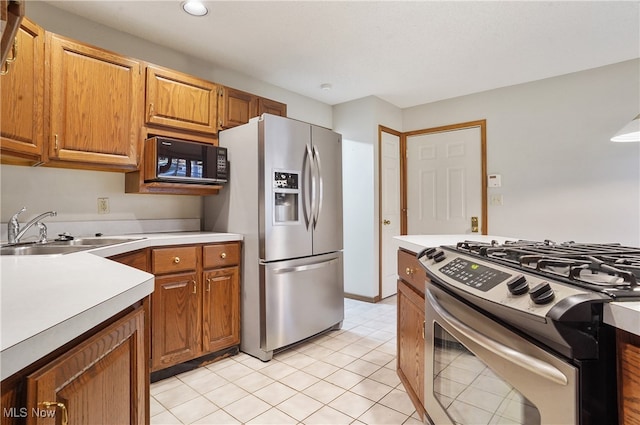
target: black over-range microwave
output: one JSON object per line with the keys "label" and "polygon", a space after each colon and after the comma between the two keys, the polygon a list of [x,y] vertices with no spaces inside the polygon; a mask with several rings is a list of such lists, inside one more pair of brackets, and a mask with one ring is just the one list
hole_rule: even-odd
{"label": "black over-range microwave", "polygon": [[144,182],[166,182],[200,184],[221,184],[228,182],[228,171],[229,167],[226,148],[203,143],[180,140],[157,136],[145,140],[144,153]]}

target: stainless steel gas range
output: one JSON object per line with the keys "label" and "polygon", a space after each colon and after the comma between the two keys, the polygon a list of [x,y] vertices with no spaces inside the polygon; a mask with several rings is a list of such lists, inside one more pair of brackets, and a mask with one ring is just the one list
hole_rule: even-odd
{"label": "stainless steel gas range", "polygon": [[425,249],[417,255],[429,278],[426,285],[425,363],[425,409],[434,424],[579,424],[584,425],[617,424],[615,352],[615,333],[613,328],[603,323],[603,305],[609,301],[640,300],[640,249],[611,244],[597,244],[515,241],[502,244],[465,241],[456,245]]}

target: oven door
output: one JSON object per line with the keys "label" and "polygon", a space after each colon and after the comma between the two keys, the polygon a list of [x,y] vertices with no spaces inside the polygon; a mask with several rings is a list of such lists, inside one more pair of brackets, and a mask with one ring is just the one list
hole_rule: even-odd
{"label": "oven door", "polygon": [[465,304],[435,285],[428,283],[426,294],[425,353],[425,409],[435,424],[555,424],[577,424],[578,388],[577,369],[564,361],[530,342],[483,314]]}

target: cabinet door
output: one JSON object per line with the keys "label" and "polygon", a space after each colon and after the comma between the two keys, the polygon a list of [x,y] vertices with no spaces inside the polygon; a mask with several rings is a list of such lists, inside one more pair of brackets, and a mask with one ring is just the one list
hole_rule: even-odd
{"label": "cabinet door", "polygon": [[231,267],[204,272],[203,293],[203,350],[206,354],[241,343],[239,331],[240,326],[239,301],[240,294],[239,267]]}
{"label": "cabinet door", "polygon": [[147,124],[212,134],[217,133],[217,116],[218,86],[214,83],[175,71],[155,66],[149,65],[146,70],[146,105],[147,109],[146,118]]}
{"label": "cabinet door", "polygon": [[422,419],[424,409],[424,364],[425,360],[424,335],[425,308],[424,299],[409,286],[399,279],[398,283],[397,314],[398,374]]}
{"label": "cabinet door", "polygon": [[26,424],[50,425],[64,423],[65,414],[70,424],[137,424],[142,425],[149,422],[146,416],[149,378],[144,347],[144,317],[142,309],[138,309],[74,348],[27,378],[27,399],[28,413],[26,417]]}
{"label": "cabinet door", "polygon": [[50,89],[50,121],[48,154],[51,159],[76,163],[94,164],[93,168],[113,169],[111,168],[136,169],[138,155],[138,137],[141,124],[141,67],[138,61],[96,48],[47,32],[47,46],[50,57],[49,79]]}
{"label": "cabinet door", "polygon": [[258,116],[264,113],[286,117],[287,115],[287,105],[279,102],[264,98],[258,98],[258,102],[257,115]]}
{"label": "cabinet door", "polygon": [[248,123],[250,118],[257,116],[257,97],[249,93],[226,87],[220,90],[219,121],[219,125],[221,129],[229,128]]}
{"label": "cabinet door", "polygon": [[199,284],[196,272],[177,274],[155,277],[155,289],[152,295],[152,371],[168,367],[197,357],[200,344],[198,338],[200,316],[199,311]]}
{"label": "cabinet door", "polygon": [[16,37],[16,43],[15,60],[7,65],[6,74],[0,76],[1,92],[1,116],[0,120],[1,150],[3,162],[13,162],[5,160],[7,156],[25,159],[12,161],[18,163],[35,164],[42,161],[44,132],[43,126],[44,70],[44,30],[32,22],[25,18]]}

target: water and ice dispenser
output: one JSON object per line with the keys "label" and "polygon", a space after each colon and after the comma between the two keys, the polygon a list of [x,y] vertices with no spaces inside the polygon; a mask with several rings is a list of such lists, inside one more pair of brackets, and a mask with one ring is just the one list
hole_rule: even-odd
{"label": "water and ice dispenser", "polygon": [[284,171],[274,171],[274,197],[273,201],[274,209],[274,219],[275,223],[294,223],[299,221],[298,212],[299,211],[298,204],[300,200],[299,173]]}

